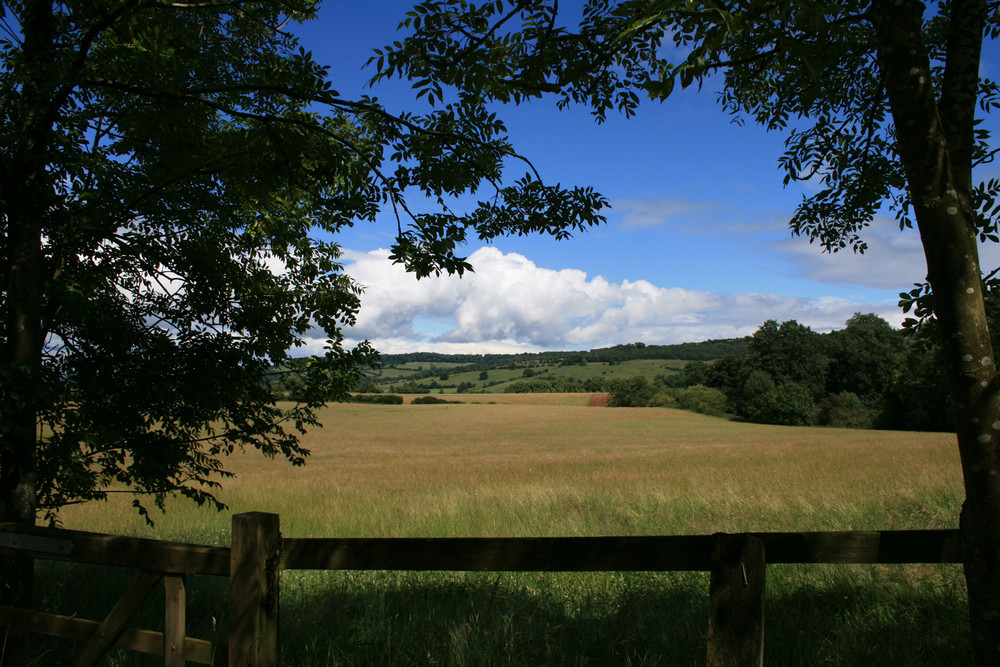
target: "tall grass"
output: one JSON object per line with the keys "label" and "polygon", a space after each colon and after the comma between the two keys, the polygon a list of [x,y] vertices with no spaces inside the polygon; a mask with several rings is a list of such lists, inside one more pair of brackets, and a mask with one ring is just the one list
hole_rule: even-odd
{"label": "tall grass", "polygon": [[[556,404],[488,403],[496,397],[468,396],[479,405],[332,406],[323,413],[325,428],[305,438],[314,455],[301,470],[248,454],[231,460],[238,477],[221,494],[234,513],[255,510],[280,513],[283,533],[289,536],[466,536],[669,534],[785,530],[827,530],[956,527],[962,489],[954,435],[742,425],[668,409],[603,409],[561,404],[559,397],[535,397]],[[446,664],[451,665],[673,665],[704,664],[707,626],[707,575],[699,573],[488,573],[285,572],[282,577],[282,655],[288,665]],[[965,665],[969,658],[961,571],[956,566],[785,566],[768,567],[766,656],[769,664],[899,664]],[[150,530],[121,502],[71,508],[62,516],[66,527],[227,545],[230,516],[173,502]],[[224,632],[223,582],[202,578],[192,583],[191,635],[208,636]],[[66,569],[52,564],[42,596],[54,608],[76,609],[84,600],[107,609],[107,581],[79,594],[62,585]],[[120,664],[143,664],[139,658],[115,657]],[[64,657],[58,644],[50,643],[53,659]]]}

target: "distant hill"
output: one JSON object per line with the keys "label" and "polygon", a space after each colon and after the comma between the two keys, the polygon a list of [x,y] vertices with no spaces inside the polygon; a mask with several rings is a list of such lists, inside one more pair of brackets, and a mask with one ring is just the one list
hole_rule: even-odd
{"label": "distant hill", "polygon": [[665,383],[691,361],[711,361],[743,350],[748,339],[742,338],[669,345],[648,345],[640,342],[584,351],[551,351],[536,353],[502,354],[447,354],[424,352],[382,355],[382,369],[367,374],[364,390],[409,393],[429,393],[529,391],[601,391],[607,379],[641,376]]}
{"label": "distant hill", "polygon": [[703,342],[666,345],[649,345],[639,342],[594,349],[587,351],[550,351],[535,353],[501,354],[446,354],[427,352],[381,355],[383,367],[388,367],[415,363],[473,365],[487,368],[532,362],[548,364],[622,361],[644,359],[699,361],[709,361],[743,350],[748,338],[708,340]]}

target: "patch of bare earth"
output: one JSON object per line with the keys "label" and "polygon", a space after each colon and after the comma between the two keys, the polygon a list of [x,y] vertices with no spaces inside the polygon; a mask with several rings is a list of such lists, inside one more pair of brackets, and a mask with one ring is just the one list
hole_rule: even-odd
{"label": "patch of bare earth", "polygon": [[603,394],[596,394],[591,397],[589,404],[590,407],[607,407],[608,403],[609,395],[605,393]]}

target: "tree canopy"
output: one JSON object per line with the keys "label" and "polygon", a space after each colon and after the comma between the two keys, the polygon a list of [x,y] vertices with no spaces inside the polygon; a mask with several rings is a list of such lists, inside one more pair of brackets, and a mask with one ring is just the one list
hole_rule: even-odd
{"label": "tree canopy", "polygon": [[[931,413],[920,396],[911,391],[899,391],[910,386],[941,387],[943,377],[938,348],[929,344],[926,332],[910,332],[908,337],[876,315],[857,313],[848,320],[844,329],[821,335],[793,320],[780,323],[769,319],[751,336],[744,350],[721,357],[710,365],[691,366],[678,376],[677,384],[681,386],[704,385],[721,390],[727,398],[729,410],[739,418],[754,422],[794,425],[813,424],[870,428],[877,426],[908,430],[954,430],[948,400]],[[910,416],[932,414],[934,419],[922,418],[909,423]]]}
{"label": "tree canopy", "polygon": [[[386,109],[375,97],[341,95],[325,67],[299,46],[293,27],[318,11],[313,0],[190,2],[163,0],[11,0],[0,5],[0,280],[0,349],[0,506],[4,520],[35,522],[35,513],[121,491],[134,492],[140,510],[177,491],[199,502],[214,502],[213,488],[226,474],[222,457],[237,448],[251,448],[301,464],[307,452],[298,445],[297,433],[316,422],[314,407],[343,395],[375,353],[367,343],[346,348],[340,331],[357,313],[359,289],[341,269],[335,232],[391,209],[398,217],[393,257],[420,276],[443,271],[460,274],[471,268],[458,249],[465,238],[534,233],[559,237],[600,222],[604,198],[590,189],[549,185],[512,150],[499,119],[470,97],[418,113]],[[280,384],[265,377],[275,366],[295,373],[298,405],[276,404]],[[308,332],[317,328],[329,339],[325,356],[307,360],[293,357]],[[478,204],[454,211],[453,198],[465,192],[477,196]],[[522,176],[512,180],[506,170],[517,163]]]}

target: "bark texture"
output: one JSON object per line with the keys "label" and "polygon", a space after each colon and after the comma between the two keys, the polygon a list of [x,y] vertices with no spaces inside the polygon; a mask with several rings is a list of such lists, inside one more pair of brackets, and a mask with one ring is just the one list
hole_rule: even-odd
{"label": "bark texture", "polygon": [[972,202],[972,136],[980,48],[987,11],[984,2],[961,0],[952,3],[948,59],[940,99],[935,97],[927,51],[921,38],[924,4],[910,0],[874,1],[870,13],[877,34],[879,63],[888,94],[900,154],[906,172],[910,195],[927,262],[928,278],[933,290],[946,370],[955,407],[956,425],[966,493],[961,517],[964,569],[968,588],[975,657],[979,665],[1000,665],[1000,432],[1000,396],[983,298],[975,212]]}

